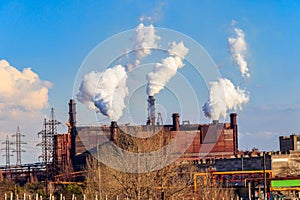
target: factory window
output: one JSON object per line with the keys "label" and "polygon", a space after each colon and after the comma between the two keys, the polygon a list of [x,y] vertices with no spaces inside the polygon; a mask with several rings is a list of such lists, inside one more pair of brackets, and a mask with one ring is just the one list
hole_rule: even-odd
{"label": "factory window", "polygon": [[296,150],[300,150],[300,137],[297,137],[296,148]]}
{"label": "factory window", "polygon": [[300,141],[297,141],[296,150],[300,150]]}

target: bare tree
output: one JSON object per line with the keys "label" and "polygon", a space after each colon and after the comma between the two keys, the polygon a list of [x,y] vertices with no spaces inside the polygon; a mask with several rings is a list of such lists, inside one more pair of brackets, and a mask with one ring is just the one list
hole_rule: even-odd
{"label": "bare tree", "polygon": [[[171,144],[172,138],[171,134],[167,134],[166,130],[162,127],[154,136],[143,139],[126,134],[120,130],[114,143],[110,142],[105,143],[98,147],[97,155],[92,156],[88,158],[87,165],[86,189],[85,192],[89,199],[92,199],[95,194],[103,198],[107,195],[110,198],[116,198],[117,196],[121,199],[160,199],[164,196],[165,199],[177,199],[190,198],[202,200],[207,199],[230,199],[234,196],[233,191],[221,185],[213,184],[212,179],[206,178],[206,182],[197,181],[198,190],[194,193],[193,182],[193,176],[198,170],[197,166],[191,161],[186,161],[180,158],[173,162],[173,155],[179,147],[176,143],[168,149],[163,149],[164,146]],[[104,164],[98,161],[104,161]]]}
{"label": "bare tree", "polygon": [[206,175],[198,178],[197,180],[197,184],[196,186],[197,190],[196,190],[194,195],[195,199],[200,200],[216,200],[218,199],[223,200],[221,199],[227,200],[234,199],[234,193],[233,188],[226,187],[226,185],[222,184],[216,182],[209,173],[206,173]]}
{"label": "bare tree", "polygon": [[[101,160],[117,160],[111,158],[111,156],[118,156],[118,158],[126,158],[116,163],[110,163],[118,166],[120,170],[111,168],[101,163],[97,160],[97,156],[89,157],[87,162],[86,195],[93,195],[97,194],[103,197],[108,194],[111,197],[118,195],[120,198],[139,199],[161,199],[163,194],[166,199],[184,197],[193,195],[193,173],[196,172],[196,168],[192,162],[180,161],[169,163],[168,152],[159,150],[170,141],[170,136],[164,133],[164,128],[153,137],[145,139],[136,138],[122,132],[119,133],[117,139],[114,144],[108,143],[103,144],[99,147],[101,154]],[[127,152],[132,152],[131,157],[125,154],[123,150]],[[152,156],[151,152],[156,152]],[[110,157],[104,158],[108,154]],[[131,169],[128,171],[125,169]]]}

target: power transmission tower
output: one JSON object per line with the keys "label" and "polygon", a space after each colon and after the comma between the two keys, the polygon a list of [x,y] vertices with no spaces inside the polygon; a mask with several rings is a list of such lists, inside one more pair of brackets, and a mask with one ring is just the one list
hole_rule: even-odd
{"label": "power transmission tower", "polygon": [[48,163],[49,161],[49,157],[48,153],[49,155],[48,145],[48,141],[47,136],[48,138],[47,131],[46,122],[46,118],[44,118],[43,128],[42,129],[38,134],[38,136],[42,135],[42,142],[38,144],[37,145],[37,146],[41,146],[42,148],[42,154],[38,157],[41,158],[42,158],[42,162],[44,163]]}
{"label": "power transmission tower", "polygon": [[19,166],[21,165],[21,152],[25,152],[25,150],[22,150],[21,147],[22,144],[27,144],[26,142],[22,142],[21,139],[21,137],[25,137],[26,136],[20,133],[20,129],[18,125],[17,128],[16,134],[12,135],[12,137],[16,137],[16,142],[13,142],[11,143],[16,145],[16,149],[12,151],[15,152],[16,152],[17,157],[16,161],[16,165]]}
{"label": "power transmission tower", "polygon": [[12,144],[9,140],[8,135],[5,142],[2,142],[2,144],[5,144],[5,149],[3,148],[0,150],[5,150],[6,154],[5,152],[5,155],[2,155],[6,157],[6,168],[9,168],[10,166],[10,157],[14,155],[11,154],[10,145]]}
{"label": "power transmission tower", "polygon": [[55,119],[54,110],[55,109],[51,108],[50,118],[48,121],[45,117],[42,131],[39,132],[38,135],[42,135],[42,142],[37,145],[42,147],[42,155],[39,156],[39,158],[42,158],[42,162],[48,164],[52,162],[53,162],[54,155],[55,153],[55,148],[53,147],[57,146],[54,144],[54,136],[57,135],[57,126],[62,123],[60,122]]}

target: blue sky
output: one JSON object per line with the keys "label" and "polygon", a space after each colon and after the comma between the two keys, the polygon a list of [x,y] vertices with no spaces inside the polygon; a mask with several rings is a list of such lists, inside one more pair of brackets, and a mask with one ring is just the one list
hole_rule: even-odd
{"label": "blue sky", "polygon": [[[239,113],[240,149],[250,149],[255,146],[262,150],[278,150],[278,136],[299,133],[300,111],[300,95],[299,91],[300,79],[300,38],[300,1],[294,1],[152,1],[143,1],[6,1],[0,1],[0,20],[2,28],[0,32],[0,59],[6,60],[13,66],[19,70],[29,67],[38,75],[40,79],[50,81],[52,86],[49,90],[49,105],[55,108],[57,119],[63,122],[67,122],[67,102],[72,96],[73,85],[76,74],[81,64],[92,49],[109,37],[120,32],[135,28],[139,23],[140,16],[152,16],[154,26],[176,30],[190,37],[203,46],[214,61],[220,68],[222,76],[227,77],[251,93],[251,101]],[[244,31],[248,47],[247,59],[251,75],[251,79],[245,80],[240,77],[231,59],[227,45],[227,39],[232,30],[231,21],[236,20],[236,26]],[[14,133],[18,124],[30,140],[38,142],[36,133],[41,129],[43,115],[49,116],[50,107],[43,109],[36,117],[30,118],[25,117],[17,120],[6,120],[4,113],[0,113],[1,125],[0,129],[2,142],[4,135]],[[35,162],[36,158],[30,155],[40,154],[37,147],[27,147],[23,157],[31,162]],[[5,161],[2,157],[1,164]]]}

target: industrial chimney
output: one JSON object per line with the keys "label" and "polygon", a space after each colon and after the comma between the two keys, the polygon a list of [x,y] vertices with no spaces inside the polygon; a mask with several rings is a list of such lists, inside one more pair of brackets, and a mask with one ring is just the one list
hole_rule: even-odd
{"label": "industrial chimney", "polygon": [[115,141],[117,137],[118,131],[118,126],[116,121],[111,121],[110,132],[110,139],[111,141]]}
{"label": "industrial chimney", "polygon": [[230,127],[233,131],[233,139],[234,151],[237,152],[238,148],[238,135],[237,120],[237,114],[235,113],[231,113],[230,116]]}
{"label": "industrial chimney", "polygon": [[149,96],[148,99],[148,116],[147,125],[155,125],[155,100],[154,96]]}
{"label": "industrial chimney", "polygon": [[173,124],[173,128],[172,126],[173,131],[179,131],[180,123],[179,118],[179,114],[178,113],[174,113],[172,114]]}
{"label": "industrial chimney", "polygon": [[69,104],[69,123],[71,127],[76,127],[76,103],[74,99],[70,99]]}
{"label": "industrial chimney", "polygon": [[72,160],[74,160],[76,153],[76,138],[77,134],[76,123],[76,103],[74,99],[70,99],[69,104],[69,123],[70,127],[69,128],[71,129],[70,132],[71,141],[70,156]]}

